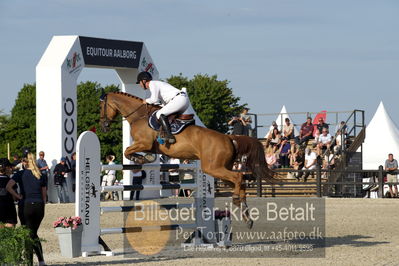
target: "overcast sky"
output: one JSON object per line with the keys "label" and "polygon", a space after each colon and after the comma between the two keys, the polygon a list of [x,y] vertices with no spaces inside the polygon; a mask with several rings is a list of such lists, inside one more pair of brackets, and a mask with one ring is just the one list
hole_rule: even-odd
{"label": "overcast sky", "polygon": [[[399,62],[399,1],[391,0],[332,1],[312,0],[273,1],[267,0],[254,1],[214,0],[111,1],[45,0],[26,1],[16,0],[0,0],[0,60],[1,86],[0,109],[7,113],[11,110],[18,92],[24,83],[35,83],[35,67],[53,35],[79,35],[145,42],[148,49],[160,72],[161,78],[180,73],[190,77],[198,73],[217,74],[219,78],[229,80],[235,95],[241,97],[241,103],[248,103],[252,113],[275,113],[280,111],[282,105],[286,105],[288,112],[300,112],[325,110],[332,111],[365,109],[367,121],[371,118],[381,99],[397,125],[399,120],[398,96]],[[81,81],[91,80],[106,84],[119,82],[113,70],[85,69],[80,76]]]}

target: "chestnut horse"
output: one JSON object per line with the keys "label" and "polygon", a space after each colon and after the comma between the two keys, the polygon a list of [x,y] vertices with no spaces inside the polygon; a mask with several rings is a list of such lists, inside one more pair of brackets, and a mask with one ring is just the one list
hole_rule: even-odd
{"label": "chestnut horse", "polygon": [[226,135],[210,129],[194,125],[189,126],[180,133],[176,135],[176,144],[161,145],[156,141],[158,133],[148,126],[148,116],[161,107],[143,103],[141,98],[122,92],[112,92],[101,96],[101,116],[100,121],[103,132],[109,131],[110,122],[120,113],[129,123],[131,127],[131,135],[134,141],[132,145],[126,148],[124,155],[127,159],[137,161],[137,157],[136,153],[141,152],[160,154],[164,154],[173,158],[195,160],[201,160],[201,168],[203,172],[221,180],[226,181],[234,188],[233,197],[233,203],[241,208],[246,207],[242,211],[244,220],[249,228],[253,226],[253,222],[248,215],[248,208],[246,204],[245,183],[243,183],[243,172],[232,171],[233,164],[236,159],[240,159],[244,156],[247,162],[246,166],[255,178],[259,178],[273,180],[273,173],[268,169],[265,159],[264,151],[262,145],[257,139],[245,136]]}

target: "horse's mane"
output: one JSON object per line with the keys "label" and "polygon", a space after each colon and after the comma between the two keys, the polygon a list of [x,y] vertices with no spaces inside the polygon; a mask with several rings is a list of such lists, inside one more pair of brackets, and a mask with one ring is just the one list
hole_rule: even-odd
{"label": "horse's mane", "polygon": [[[117,94],[132,98],[136,100],[142,101],[143,99],[137,96],[124,92],[123,92],[117,91],[119,92],[111,92],[107,94]],[[147,104],[154,107],[158,107],[159,109],[159,105],[149,104]]]}

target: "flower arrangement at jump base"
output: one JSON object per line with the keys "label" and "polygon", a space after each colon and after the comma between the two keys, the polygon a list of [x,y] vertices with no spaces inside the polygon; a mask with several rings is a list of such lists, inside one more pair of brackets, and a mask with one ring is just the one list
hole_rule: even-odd
{"label": "flower arrangement at jump base", "polygon": [[71,228],[74,230],[78,228],[78,226],[82,224],[81,218],[78,216],[74,216],[70,217],[60,217],[53,223],[53,227],[55,228],[59,227],[64,228]]}
{"label": "flower arrangement at jump base", "polygon": [[77,216],[71,217],[59,217],[53,224],[56,234],[58,235],[61,254],[62,256],[70,258],[81,256],[81,242],[83,226],[82,223],[81,218]]}

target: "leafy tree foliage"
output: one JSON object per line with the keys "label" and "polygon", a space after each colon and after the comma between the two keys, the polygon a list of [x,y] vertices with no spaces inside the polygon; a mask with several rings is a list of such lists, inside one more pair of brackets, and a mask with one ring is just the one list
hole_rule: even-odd
{"label": "leafy tree foliage", "polygon": [[[116,121],[111,124],[111,131],[107,133],[103,133],[100,129],[100,109],[99,100],[102,93],[101,87],[99,83],[87,81],[89,82],[81,83],[77,86],[78,110],[78,136],[84,131],[93,129],[95,128],[101,144],[101,158],[105,158],[105,156],[111,154],[116,156],[117,160],[122,161],[122,120],[120,116],[116,118]],[[109,85],[104,88],[104,93],[119,91],[119,87],[114,85]]]}
{"label": "leafy tree foliage", "polygon": [[5,114],[4,112],[0,110],[0,157],[6,157],[7,155],[7,143],[5,137],[6,139],[6,128],[10,118],[9,119],[9,115]]}
{"label": "leafy tree foliage", "polygon": [[211,76],[199,74],[195,75],[191,80],[181,74],[177,76],[172,76],[166,80],[167,82],[178,88],[186,87],[189,95],[190,101],[194,109],[205,126],[223,133],[225,133],[228,129],[227,123],[233,115],[237,115],[246,105],[239,105],[238,102],[240,98],[233,95],[232,89],[228,87],[229,81],[225,80],[218,80],[216,75]]}
{"label": "leafy tree foliage", "polygon": [[5,134],[5,141],[10,143],[10,147],[11,153],[18,153],[20,156],[22,153],[22,149],[27,148],[34,153],[36,149],[36,88],[35,84],[24,84],[23,88],[19,92],[14,106],[11,111],[11,115],[10,119],[6,125]]}

